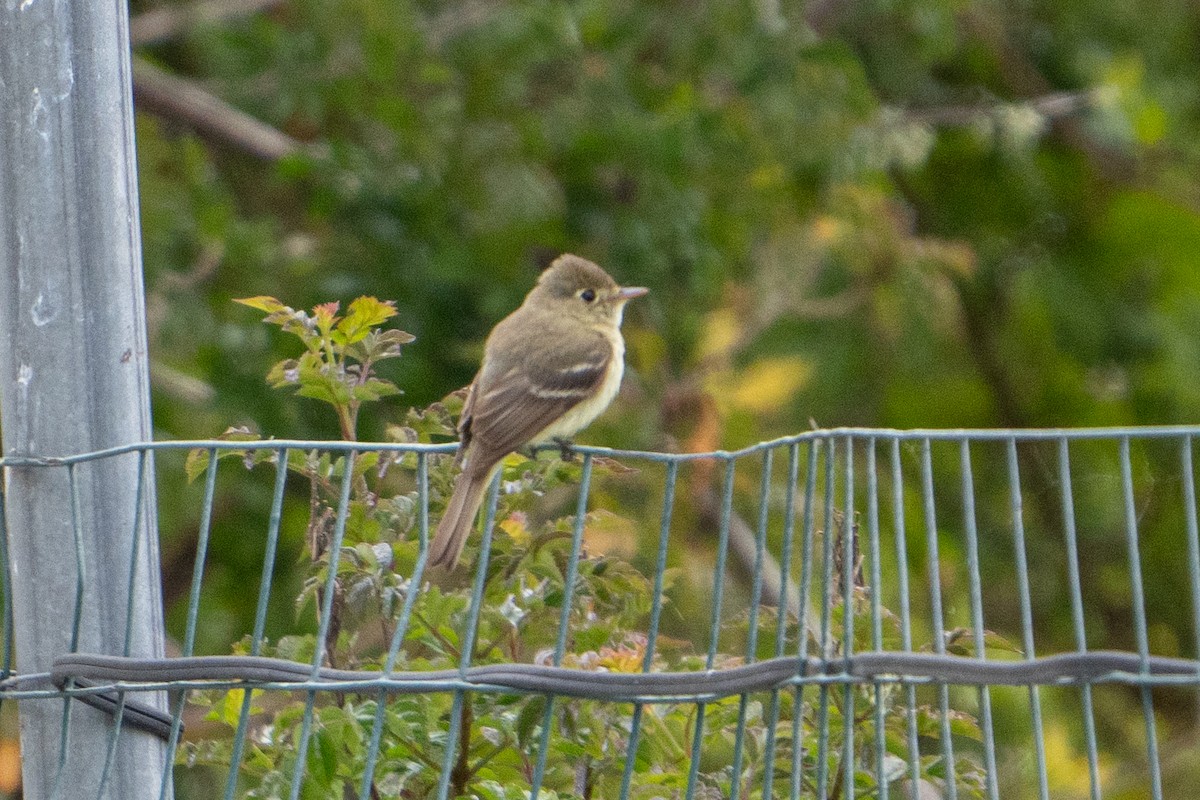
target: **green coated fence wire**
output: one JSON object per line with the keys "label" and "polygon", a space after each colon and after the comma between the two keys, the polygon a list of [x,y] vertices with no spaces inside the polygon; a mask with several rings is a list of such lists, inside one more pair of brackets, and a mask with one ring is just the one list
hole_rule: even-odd
{"label": "green coated fence wire", "polygon": [[[217,791],[229,800],[246,795],[245,769],[258,751],[255,717],[261,693],[297,698],[296,736],[288,776],[270,791],[299,800],[323,758],[324,710],[351,695],[360,702],[361,760],[346,784],[348,796],[381,797],[377,779],[395,759],[385,748],[394,702],[445,695],[447,712],[431,720],[430,797],[455,797],[477,701],[490,697],[530,703],[522,797],[597,797],[581,778],[570,792],[549,782],[583,745],[570,746],[574,703],[608,707],[613,797],[750,798],[904,798],[931,791],[944,798],[1052,797],[1066,730],[1076,793],[1094,800],[1119,792],[1164,799],[1185,786],[1161,754],[1183,748],[1177,730],[1195,723],[1200,671],[1200,552],[1192,450],[1200,427],[1032,430],[816,430],[734,451],[677,454],[580,447],[562,580],[546,650],[533,663],[475,663],[489,601],[484,587],[503,565],[491,562],[502,532],[501,497],[508,489],[497,477],[486,500],[480,554],[468,579],[453,666],[421,669],[406,654],[413,632],[428,626],[417,611],[423,593],[436,592],[425,568],[431,521],[431,468],[456,446],[295,440],[152,442],[63,458],[3,457],[0,468],[65,470],[77,541],[84,515],[75,475],[82,465],[137,458],[137,504],[178,453],[196,451],[206,456],[194,509],[195,552],[176,658],[131,658],[129,636],[106,654],[77,652],[83,608],[76,602],[71,652],[61,654],[50,674],[20,675],[12,669],[13,612],[7,577],[0,598],[4,630],[0,701],[63,704],[61,756],[71,747],[71,711],[85,701],[113,717],[97,798],[108,790],[118,739],[130,730],[150,730],[166,739],[167,766],[179,761],[191,734],[182,721],[197,693],[229,692],[228,768]],[[416,561],[400,583],[376,670],[335,669],[326,650],[338,635],[333,607],[342,561],[357,556],[345,543],[359,461],[385,452],[411,476]],[[589,519],[613,495],[597,491],[599,464],[644,467],[639,479],[652,486],[636,526],[646,541],[641,558],[649,593],[635,665],[605,671],[572,653],[574,609],[591,555]],[[252,479],[242,466],[259,452],[274,472],[262,491],[266,525],[253,620],[239,655],[198,655],[220,485]],[[305,662],[265,655],[281,543],[287,535],[289,462],[314,454],[345,459],[333,480],[323,568],[312,583],[317,606],[313,653]],[[80,599],[87,580],[120,580],[128,587],[127,621],[142,586],[136,571],[141,543],[135,538],[125,575],[98,576],[80,541],[73,569]],[[653,795],[642,754],[647,744],[677,734],[676,773]],[[666,667],[666,644],[680,649],[679,630],[693,630],[694,669]],[[699,598],[704,619],[681,619],[674,611],[682,573]],[[713,485],[711,516],[693,514],[698,469]],[[688,711],[673,735],[665,731],[664,708]],[[158,795],[173,796],[172,769],[167,769]],[[0,560],[7,570],[7,529],[0,529]],[[170,697],[165,713],[152,700]]]}

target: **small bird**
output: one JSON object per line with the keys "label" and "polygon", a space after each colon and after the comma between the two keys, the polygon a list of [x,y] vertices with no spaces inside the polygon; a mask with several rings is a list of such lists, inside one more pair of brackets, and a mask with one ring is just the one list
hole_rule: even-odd
{"label": "small bird", "polygon": [[605,410],[619,390],[624,370],[624,341],[619,330],[626,302],[647,293],[646,287],[621,287],[601,267],[581,257],[564,253],[545,270],[520,307],[496,325],[486,341],[482,364],[469,389],[459,424],[460,447],[456,461],[462,468],[429,550],[431,566],[455,567],[490,480],[506,455],[524,445],[563,440],[581,430]]}

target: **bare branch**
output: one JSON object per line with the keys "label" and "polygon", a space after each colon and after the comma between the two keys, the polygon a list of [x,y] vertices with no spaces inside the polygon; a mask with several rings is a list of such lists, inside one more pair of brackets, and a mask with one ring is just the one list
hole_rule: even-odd
{"label": "bare branch", "polygon": [[261,159],[274,161],[299,152],[304,148],[300,143],[278,130],[237,109],[188,80],[174,76],[139,58],[135,58],[133,65],[133,83],[135,102],[138,108],[189,125],[201,135],[230,145]]}
{"label": "bare branch", "polygon": [[196,27],[254,14],[281,4],[282,0],[199,0],[186,4],[162,6],[132,17],[130,21],[130,38],[133,48],[173,40]]}
{"label": "bare branch", "polygon": [[1088,108],[1096,102],[1098,93],[1096,89],[1076,92],[1056,92],[1025,100],[982,104],[953,105],[904,110],[904,115],[911,120],[937,126],[953,127],[970,125],[982,119],[993,118],[1015,110],[1033,111],[1047,120],[1053,120],[1074,115]]}
{"label": "bare branch", "polygon": [[[781,567],[772,554],[764,551],[761,564],[762,590],[761,603],[779,608],[779,613],[800,618],[803,604],[803,625],[806,632],[815,639],[817,638],[816,622],[817,618],[808,598],[800,598],[798,586],[790,580],[787,587],[783,587]],[[748,578],[753,576],[757,560],[757,536],[750,524],[737,513],[733,511],[730,516],[729,541],[734,563]],[[718,530],[721,515],[720,501],[715,490],[710,486],[698,491],[695,497],[702,530]]]}
{"label": "bare branch", "polygon": [[810,29],[820,37],[825,37],[831,34],[841,20],[844,13],[851,4],[848,0],[814,0],[805,5],[804,18]]}
{"label": "bare branch", "polygon": [[430,49],[435,51],[457,36],[482,25],[504,10],[504,5],[476,0],[466,2],[450,6],[428,18],[425,25],[426,41]]}
{"label": "bare branch", "polygon": [[212,402],[216,395],[216,389],[210,384],[160,361],[152,360],[151,384],[153,388],[182,402],[195,406],[202,406]]}
{"label": "bare branch", "polygon": [[[1010,91],[1019,95],[1041,96],[1050,94],[1054,87],[1017,43],[1011,39],[1001,19],[973,6],[959,17],[959,23],[965,32],[990,50],[997,63],[1001,77]],[[1051,120],[1054,130],[1065,142],[1084,153],[1095,170],[1109,180],[1124,181],[1134,179],[1139,168],[1135,158],[1097,139],[1069,114]]]}

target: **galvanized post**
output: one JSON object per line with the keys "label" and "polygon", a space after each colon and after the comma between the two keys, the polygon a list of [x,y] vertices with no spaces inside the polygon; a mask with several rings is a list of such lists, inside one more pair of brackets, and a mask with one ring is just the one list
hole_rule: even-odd
{"label": "galvanized post", "polygon": [[[126,0],[5,0],[0,5],[0,335],[0,415],[5,456],[64,456],[151,438]],[[77,650],[161,657],[163,631],[152,471],[138,495],[138,453],[73,467],[78,520],[65,467],[10,467],[5,471],[17,666],[22,674],[44,672],[56,655],[70,650],[77,589],[77,565],[82,565],[82,615]],[[123,726],[101,791],[114,723],[111,717],[73,700],[64,762],[60,765],[61,700],[28,700],[19,706],[25,798],[157,798],[166,750],[162,740]],[[135,535],[138,539],[138,559],[130,560]],[[83,546],[75,546],[76,522]]]}

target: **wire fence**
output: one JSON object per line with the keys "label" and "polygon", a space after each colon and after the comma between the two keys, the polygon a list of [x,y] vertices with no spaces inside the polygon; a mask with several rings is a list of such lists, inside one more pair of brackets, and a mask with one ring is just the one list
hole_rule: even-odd
{"label": "wire fence", "polygon": [[[285,440],[158,442],[65,458],[0,460],[3,470],[63,470],[77,527],[85,512],[74,495],[78,472],[135,458],[140,488],[157,474],[159,502],[196,525],[194,567],[176,637],[178,657],[155,661],[92,653],[64,653],[49,675],[17,675],[12,670],[13,607],[5,580],[2,700],[63,703],[61,753],[71,747],[71,711],[83,701],[113,714],[109,753],[130,726],[162,735],[177,773],[206,752],[227,765],[218,783],[225,796],[311,797],[315,769],[341,770],[345,797],[407,796],[422,771],[431,797],[448,798],[465,786],[461,756],[478,739],[495,745],[472,763],[473,796],[632,797],[1171,797],[1192,780],[1174,766],[1182,753],[1196,754],[1200,577],[1193,453],[1198,428],[923,431],[848,429],[814,431],[733,452],[668,454],[581,447],[561,590],[546,599],[557,618],[545,649],[527,662],[474,662],[490,609],[485,586],[505,567],[492,561],[505,485],[497,479],[486,505],[482,547],[452,623],[457,662],[443,666],[420,656],[414,642],[438,627],[420,616],[423,601],[445,590],[425,571],[435,467],[455,446]],[[329,665],[341,567],[361,554],[346,542],[357,459],[384,452],[412,490],[411,573],[400,576],[377,659],[361,670]],[[649,600],[625,662],[587,660],[599,648],[575,629],[585,571],[598,570],[588,512],[616,495],[596,488],[595,465],[613,460],[639,468],[639,490],[618,499],[638,535]],[[280,658],[281,622],[270,619],[282,542],[301,534],[288,514],[289,464],[316,460],[344,458],[333,487],[337,501],[323,528],[326,569],[316,571],[310,596],[319,609],[305,658]],[[229,632],[240,654],[197,654],[198,631],[228,624],[205,605],[213,526],[237,524],[222,506],[217,480],[267,506],[263,529],[242,531],[262,555],[251,630]],[[355,768],[325,764],[331,714],[348,697],[357,698]],[[259,765],[282,724],[268,697],[299,697],[287,746],[287,775],[270,783]],[[408,704],[403,713],[426,713],[427,740],[406,753],[389,744],[398,702],[446,698],[436,711]],[[512,750],[520,794],[484,794],[482,776]],[[76,555],[77,582],[126,579],[132,608],[137,544],[116,576]],[[202,480],[170,497],[163,491],[188,451],[204,454]],[[599,750],[570,746],[588,704],[603,709]],[[224,708],[226,727],[214,733],[195,712],[198,697],[218,697],[203,708]],[[501,704],[517,734],[487,728],[483,701]],[[671,739],[676,770],[668,775],[645,751]],[[715,514],[693,514],[700,484],[714,486]],[[172,712],[163,715],[138,697],[170,691]],[[1143,554],[1153,554],[1154,575],[1143,569]],[[73,630],[86,617],[77,602]]]}

